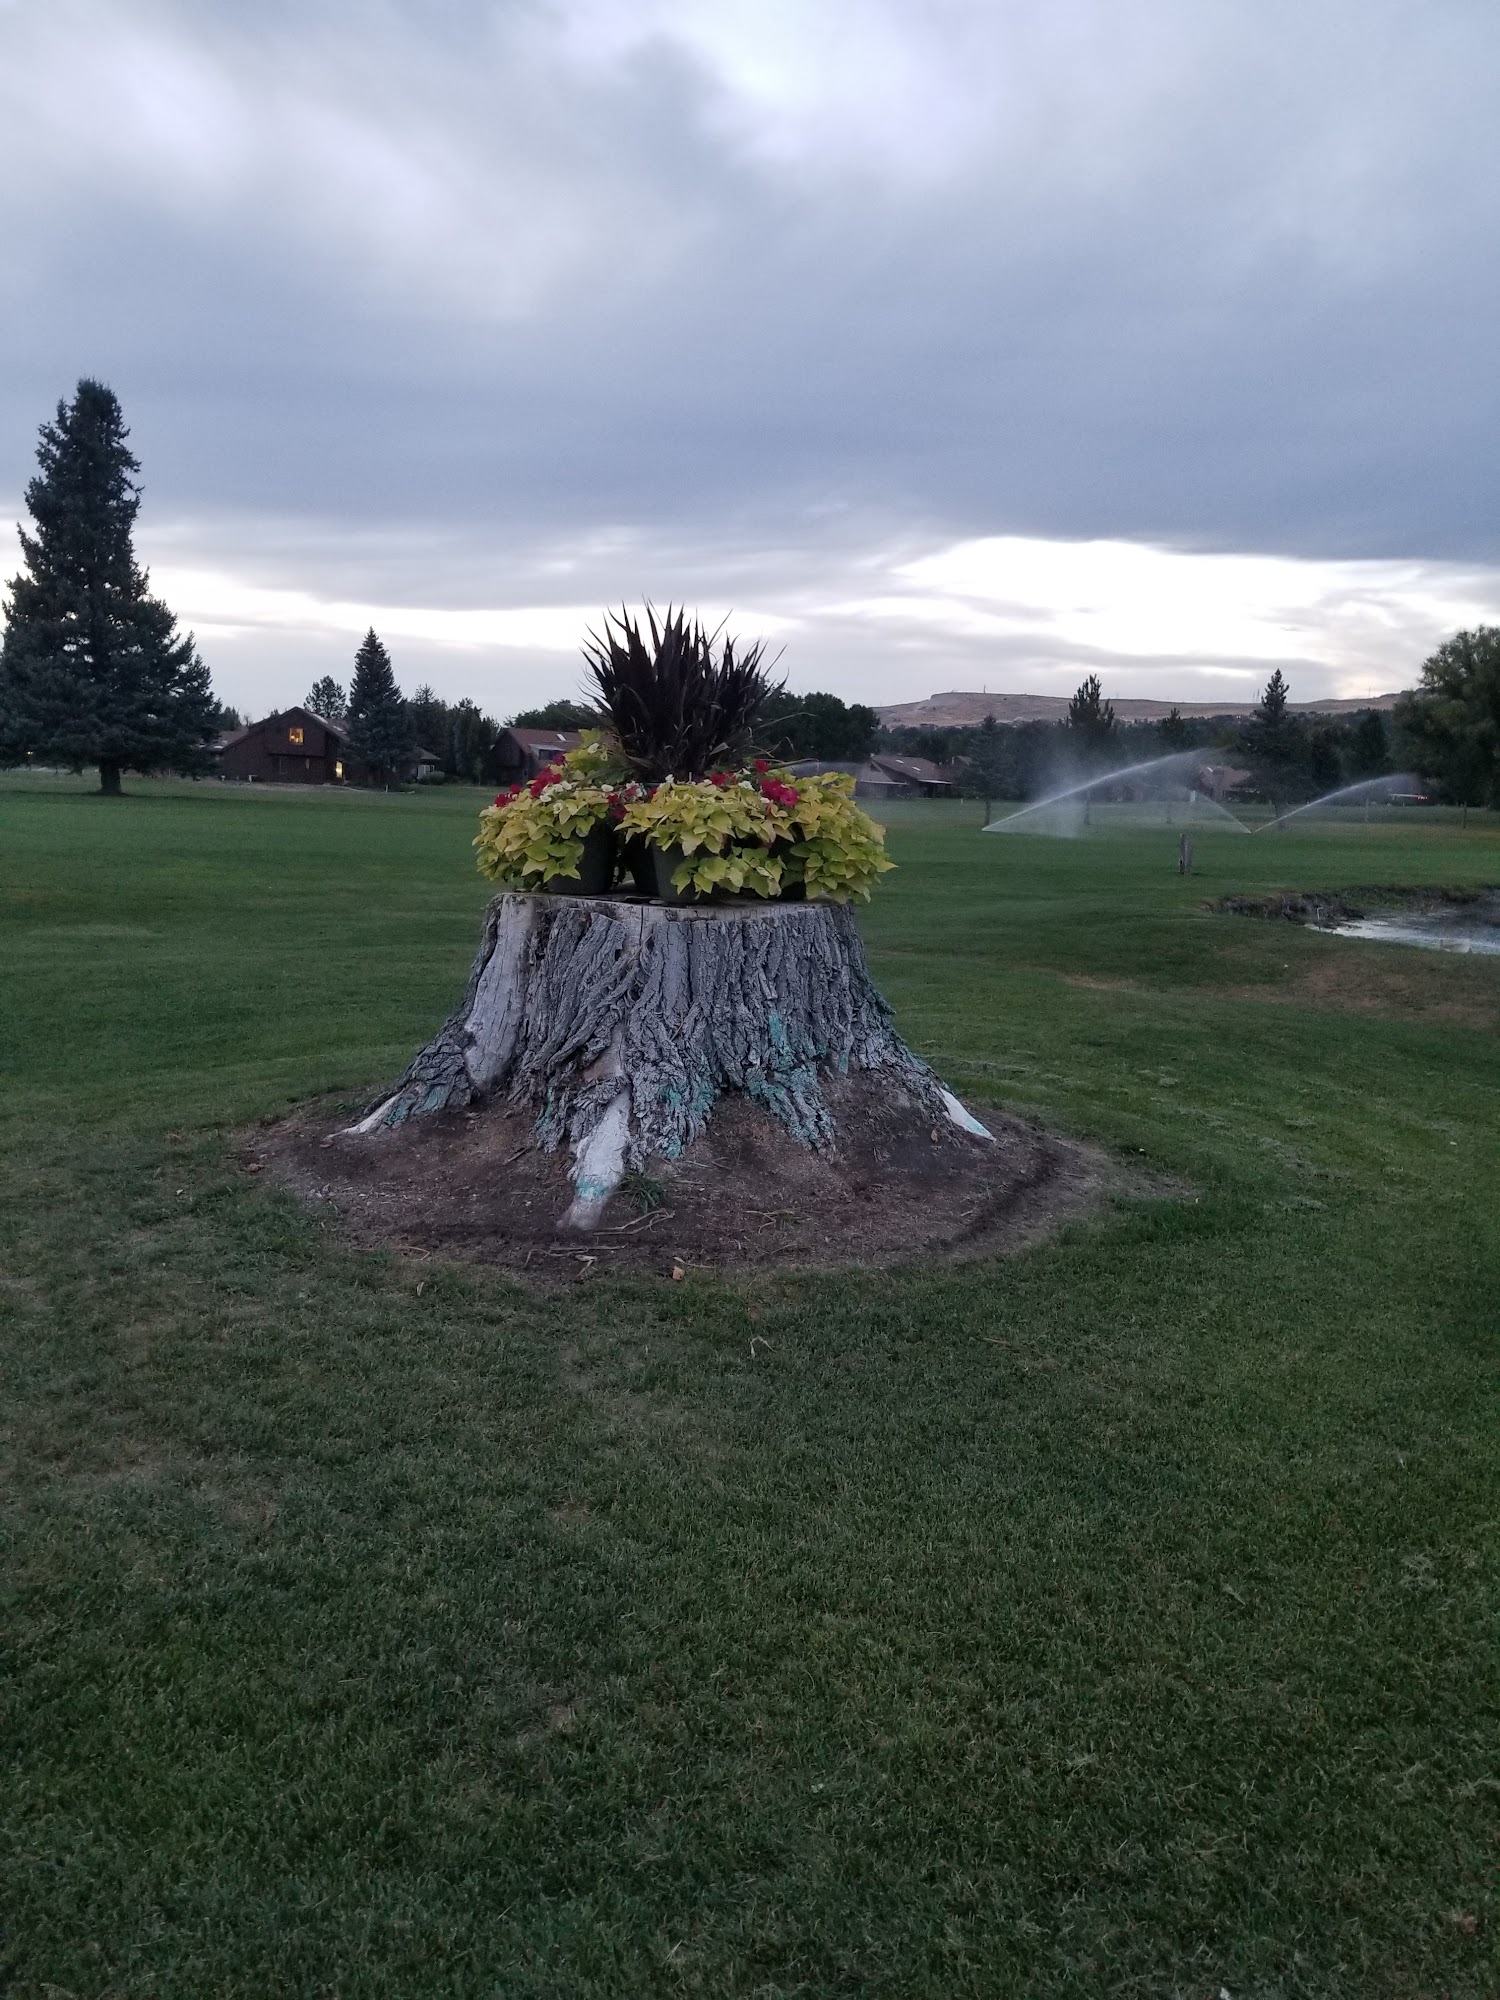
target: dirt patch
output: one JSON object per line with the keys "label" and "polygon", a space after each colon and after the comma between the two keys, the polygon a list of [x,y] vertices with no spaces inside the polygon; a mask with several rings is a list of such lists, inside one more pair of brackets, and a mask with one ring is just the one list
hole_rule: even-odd
{"label": "dirt patch", "polygon": [[1378,913],[1404,912],[1422,914],[1458,909],[1486,914],[1491,905],[1500,917],[1500,889],[1384,887],[1375,886],[1336,891],[1315,891],[1226,897],[1208,907],[1219,913],[1289,921],[1326,930]]}
{"label": "dirt patch", "polygon": [[1217,913],[1290,921],[1302,925],[1331,929],[1342,923],[1356,920],[1366,914],[1366,904],[1356,902],[1343,892],[1321,893],[1299,893],[1227,896],[1211,906]]}
{"label": "dirt patch", "polygon": [[[1371,1017],[1449,1023],[1492,1031],[1500,1027],[1500,985],[1495,978],[1493,957],[1431,951],[1374,951],[1330,943],[1329,951],[1289,980],[1272,985],[1234,985],[1215,989],[1222,997]],[[1398,912],[1410,917],[1453,916],[1457,934],[1467,922],[1500,923],[1500,890],[1480,889],[1370,887],[1336,891],[1229,897],[1212,906],[1219,912],[1288,921],[1325,931]]]}
{"label": "dirt patch", "polygon": [[567,1152],[545,1153],[535,1141],[532,1110],[499,1105],[414,1119],[394,1130],[357,1137],[312,1114],[256,1134],[245,1159],[336,1223],[353,1241],[512,1267],[556,1277],[774,1265],[795,1268],[883,1265],[919,1257],[970,1258],[1015,1250],[1107,1205],[1113,1193],[1139,1186],[1100,1153],[1001,1114],[990,1115],[991,1142],[931,1120],[912,1100],[853,1076],[827,1086],[841,1148],[829,1159],[792,1140],[772,1116],[743,1096],[721,1098],[703,1136],[676,1161],[655,1161],[646,1175],[628,1177],[605,1211],[604,1226],[585,1236],[559,1232],[555,1224],[572,1199]]}
{"label": "dirt patch", "polygon": [[1448,1023],[1492,1031],[1500,1029],[1500,991],[1493,973],[1481,962],[1416,954],[1423,962],[1415,967],[1400,963],[1374,962],[1373,953],[1356,959],[1341,952],[1309,967],[1297,977],[1277,985],[1238,985],[1212,989],[1217,997],[1277,1005],[1298,1005],[1316,1011],[1392,1019]]}

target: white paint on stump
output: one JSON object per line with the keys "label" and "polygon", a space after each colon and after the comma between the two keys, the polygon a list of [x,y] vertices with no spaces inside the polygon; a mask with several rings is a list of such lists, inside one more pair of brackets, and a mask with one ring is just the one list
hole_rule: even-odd
{"label": "white paint on stump", "polygon": [[369,1134],[380,1126],[387,1112],[396,1101],[398,1093],[384,1100],[362,1120],[348,1128],[344,1128],[344,1136]]}
{"label": "white paint on stump", "polygon": [[945,1088],[940,1088],[943,1103],[951,1122],[973,1135],[989,1140],[993,1140],[993,1134],[967,1110],[957,1098]]}
{"label": "white paint on stump", "polygon": [[578,1145],[572,1175],[577,1192],[574,1200],[560,1220],[559,1227],[575,1230],[590,1230],[596,1227],[610,1198],[623,1176],[630,1123],[630,1091],[623,1086],[586,1138]]}

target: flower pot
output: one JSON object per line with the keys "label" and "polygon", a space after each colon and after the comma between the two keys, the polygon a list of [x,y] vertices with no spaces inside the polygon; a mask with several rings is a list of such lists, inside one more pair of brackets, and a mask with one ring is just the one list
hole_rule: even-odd
{"label": "flower pot", "polygon": [[617,861],[622,887],[627,876],[639,894],[649,897],[657,896],[657,881],[651,844],[645,835],[637,833],[617,840]]}
{"label": "flower pot", "polygon": [[712,897],[689,887],[680,891],[673,887],[672,875],[686,858],[681,848],[676,846],[664,848],[652,843],[649,850],[654,874],[655,894],[660,901],[670,904],[697,904],[711,901]]}
{"label": "flower pot", "polygon": [[616,841],[613,829],[600,822],[583,837],[578,877],[556,876],[548,879],[543,886],[545,893],[586,896],[602,896],[608,893],[614,878]]}
{"label": "flower pot", "polygon": [[775,842],[771,850],[773,857],[781,859],[783,863],[782,885],[777,900],[789,902],[801,902],[806,900],[805,881],[800,878],[792,879],[786,871],[786,865],[793,843],[787,840]]}

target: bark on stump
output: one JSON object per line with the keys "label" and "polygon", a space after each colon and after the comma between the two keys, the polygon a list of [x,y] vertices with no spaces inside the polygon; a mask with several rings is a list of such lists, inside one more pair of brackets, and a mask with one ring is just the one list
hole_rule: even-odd
{"label": "bark on stump", "polygon": [[973,1134],[990,1136],[895,1032],[889,1007],[870,980],[855,918],[847,907],[812,902],[670,906],[606,898],[507,892],[492,901],[463,1002],[396,1084],[351,1131],[364,1134],[496,1096],[537,1106],[536,1132],[543,1147],[572,1146],[575,1197],[559,1226],[593,1229],[625,1171],[642,1169],[653,1156],[677,1157],[703,1130],[720,1095],[738,1091],[764,1108],[797,1140],[825,1154],[837,1152],[837,1134],[819,1078],[857,1070]]}

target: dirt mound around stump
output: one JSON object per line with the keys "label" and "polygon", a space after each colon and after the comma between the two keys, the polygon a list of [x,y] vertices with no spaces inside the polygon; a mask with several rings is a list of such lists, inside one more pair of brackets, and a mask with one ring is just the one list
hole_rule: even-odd
{"label": "dirt mound around stump", "polygon": [[1101,1154],[1003,1115],[990,1115],[990,1142],[932,1119],[908,1097],[853,1075],[834,1082],[827,1091],[840,1139],[837,1155],[825,1157],[792,1139],[771,1115],[740,1094],[721,1099],[704,1134],[675,1161],[657,1160],[614,1193],[598,1229],[582,1235],[556,1227],[573,1196],[566,1148],[547,1154],[536,1141],[533,1110],[498,1104],[416,1118],[393,1130],[357,1135],[303,1116],[256,1135],[249,1157],[355,1241],[566,1276],[612,1271],[670,1274],[672,1269],[881,1265],[919,1257],[970,1258],[1014,1250],[1102,1207],[1124,1178]]}

